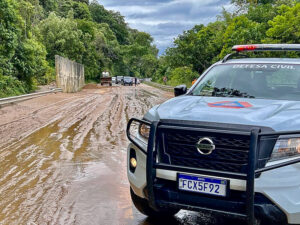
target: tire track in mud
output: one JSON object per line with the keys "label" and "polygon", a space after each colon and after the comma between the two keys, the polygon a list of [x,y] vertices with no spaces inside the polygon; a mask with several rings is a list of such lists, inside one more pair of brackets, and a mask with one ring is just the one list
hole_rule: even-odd
{"label": "tire track in mud", "polygon": [[[90,131],[89,139],[90,138],[89,144],[87,147],[94,154],[93,156],[95,161],[100,160],[104,157],[103,161],[107,161],[107,152],[111,150],[117,140],[118,133],[114,135],[115,129],[119,129],[121,125],[119,123],[123,113],[123,97],[118,93],[112,93],[112,98],[105,110],[102,114],[98,116],[97,120],[94,122],[93,127]],[[79,205],[81,200],[77,196],[70,198],[66,197],[66,202],[64,207],[58,210],[55,214],[55,218],[53,218],[53,224],[62,224],[62,220],[64,224],[81,224],[82,216],[78,216],[78,212],[73,212],[77,205]],[[92,208],[92,214],[95,213],[97,214],[96,210]],[[89,163],[85,166],[89,167],[94,165]],[[71,191],[71,194],[78,191]],[[90,211],[90,209],[85,209],[86,211]],[[102,154],[98,154],[100,149],[101,153]],[[108,171],[107,167],[104,171]],[[108,204],[106,200],[104,204]],[[92,206],[88,203],[89,207]],[[78,172],[82,174],[82,171]],[[74,187],[76,190],[76,185]],[[104,165],[101,166],[105,167]],[[112,157],[112,155],[109,156]]]}
{"label": "tire track in mud", "polygon": [[[82,140],[88,139],[90,131],[89,129],[92,127],[95,122],[95,118],[97,118],[97,115],[104,109],[108,107],[103,104],[103,100],[99,101],[95,101],[97,102],[93,105],[89,104],[88,110],[82,110],[81,109],[82,113],[76,113],[76,115],[73,115],[72,119],[67,121],[66,124],[64,121],[59,123],[58,126],[61,127],[60,132],[67,133],[66,139],[71,138],[73,143],[70,145],[65,146],[65,149],[60,146],[60,150],[71,151],[73,150],[74,154],[70,158],[70,160],[83,162],[88,159],[84,160],[79,156],[87,150],[84,145],[83,147],[81,142],[78,143],[77,136],[78,138],[78,134]],[[52,210],[54,214],[58,212],[62,209],[59,204],[54,206]],[[47,215],[49,208],[46,213],[42,211],[40,215]],[[73,173],[76,172],[77,168],[73,168]],[[40,221],[41,216],[36,216],[40,219],[37,222],[41,222]],[[53,217],[49,220],[52,221]],[[72,222],[74,219],[72,216]],[[76,120],[76,118],[79,119],[80,120]],[[69,169],[69,166],[66,167]],[[64,139],[63,137],[60,139]]]}
{"label": "tire track in mud", "polygon": [[[71,100],[69,99],[66,99],[62,100],[58,102],[48,105],[47,105],[43,107],[33,111],[29,113],[30,114],[24,117],[20,118],[19,118],[15,120],[0,124],[0,126],[4,126],[10,124],[18,122],[22,120],[27,119],[31,117],[36,117],[37,114],[42,111],[46,109],[51,109],[51,108],[56,106],[56,107],[60,105],[60,104]],[[75,97],[71,98],[73,99],[77,98]]]}
{"label": "tire track in mud", "polygon": [[131,103],[130,107],[127,107],[127,122],[130,118],[138,116],[139,117],[143,116],[147,111],[155,105],[158,104],[162,103],[167,98],[162,98],[160,97],[156,94],[152,92],[152,93],[144,89],[137,89],[135,92],[135,96],[134,101],[130,101],[132,100],[130,97],[126,96]]}
{"label": "tire track in mud", "polygon": [[108,89],[103,93],[90,93],[83,96],[79,95],[76,99],[59,106],[55,104],[37,112],[35,115],[42,119],[42,114],[48,110],[53,110],[55,115],[47,125],[23,138],[19,141],[0,149],[0,189],[1,193],[0,206],[0,224],[75,224],[86,223],[85,218],[90,218],[89,224],[98,224],[105,220],[104,224],[125,224],[132,219],[132,208],[128,193],[128,184],[126,176],[126,153],[127,141],[125,132],[128,119],[133,116],[142,117],[143,113],[153,105],[165,99],[154,95],[144,94],[144,88],[118,87],[119,88]]}
{"label": "tire track in mud", "polygon": [[[60,224],[63,218],[64,223],[69,224],[73,223],[77,224],[86,223],[81,220],[87,217],[95,217],[95,220],[91,219],[88,224],[98,224],[100,220],[104,224],[120,224],[119,218],[128,217],[127,213],[132,215],[132,206],[128,194],[128,183],[126,175],[126,165],[125,161],[127,142],[125,131],[129,114],[133,114],[138,117],[142,116],[140,113],[144,111],[144,107],[148,107],[155,103],[154,98],[149,104],[146,99],[142,99],[145,103],[140,103],[141,99],[135,98],[139,95],[133,95],[135,97],[126,97],[132,95],[133,90],[128,90],[123,88],[114,90],[111,95],[113,96],[109,106],[98,118],[90,132],[90,141],[87,147],[93,154],[95,164],[90,162],[82,166],[86,169],[92,167],[96,167],[100,166],[102,168],[97,181],[90,181],[91,178],[83,183],[73,185],[72,189],[66,198],[64,203],[65,207],[56,215],[54,224]],[[92,200],[88,195],[87,197],[90,201],[83,203],[81,198],[73,194],[84,187],[91,193],[95,193],[95,196]],[[100,188],[107,183],[112,183],[112,177],[117,177],[121,184],[116,187],[114,183],[110,188],[105,187],[105,190]],[[96,182],[99,186],[99,190],[91,188],[88,184],[90,182]],[[84,213],[80,212],[83,206],[77,207],[81,204],[88,208]],[[109,191],[109,189],[114,190],[114,197]],[[116,208],[116,212],[112,211],[111,208]],[[94,208],[89,208],[94,204]],[[110,208],[106,210],[108,204]],[[126,224],[126,222],[122,222],[121,224]],[[130,109],[135,105],[134,109]],[[100,218],[96,217],[100,214]],[[106,199],[108,195],[110,198]]]}
{"label": "tire track in mud", "polygon": [[[51,169],[49,174],[46,167],[50,168],[44,163],[48,157],[50,161],[60,160],[59,156],[63,153],[58,151],[61,146],[59,139],[67,136],[63,133],[71,132],[64,126],[64,132],[60,132],[60,137],[55,141],[48,140],[47,138],[53,136],[54,132],[59,129],[60,125],[57,122],[43,128],[17,144],[13,144],[10,149],[6,149],[6,156],[2,157],[0,162],[1,170],[0,189],[4,197],[0,202],[0,206],[6,206],[1,208],[0,220],[5,223],[6,220],[9,220],[11,212],[20,212],[20,207],[24,204],[27,195],[32,200],[36,196],[42,196],[43,198],[48,195],[46,192],[52,193],[53,197],[61,195],[51,187],[45,187],[45,183],[50,180],[55,181],[58,185],[61,181],[59,178],[59,172],[53,173]],[[73,114],[74,122],[81,117],[87,118],[91,109],[93,114],[98,106],[100,106],[103,100],[97,101],[97,97],[94,96],[85,100],[83,105],[81,100],[79,105],[69,107],[70,111],[79,111],[75,109],[82,109],[78,112]],[[23,189],[27,190],[31,187],[40,183],[43,183],[43,193],[39,193],[40,189],[34,192],[27,191],[29,192],[18,195]],[[37,207],[41,202],[42,199],[36,198],[34,202]],[[11,169],[10,169],[2,163],[14,165]],[[69,105],[65,105],[61,111],[67,109]],[[33,210],[31,216],[34,215],[34,211],[42,211],[37,209],[38,210]],[[42,170],[44,175],[38,175]],[[3,176],[6,172],[7,176]],[[47,197],[48,201],[51,197]],[[61,118],[59,115],[57,118]],[[47,148],[49,144],[50,148]]]}
{"label": "tire track in mud", "polygon": [[[42,125],[46,126],[62,118],[70,112],[75,111],[79,109],[81,104],[88,104],[91,98],[95,96],[81,96],[71,102],[69,98],[62,101],[44,107],[29,113],[29,115],[16,120],[10,121],[4,124],[0,125],[0,139],[2,139],[2,142],[0,142],[0,147],[2,150],[9,146],[11,143],[15,144],[16,142],[21,140],[35,131],[41,128],[41,124]],[[53,115],[49,116],[49,122],[45,120],[42,122],[36,120],[40,120],[38,113],[42,114],[45,109],[48,111],[54,111]],[[6,137],[7,139],[5,145],[1,143],[6,139],[1,135],[7,130],[13,130],[14,132],[16,126],[21,128],[11,137]],[[32,123],[34,123],[30,126],[38,128],[35,130],[29,129],[29,131],[25,130],[28,126],[27,127],[28,122],[24,119],[31,119]],[[61,106],[60,104],[66,101],[68,101],[67,103]]]}

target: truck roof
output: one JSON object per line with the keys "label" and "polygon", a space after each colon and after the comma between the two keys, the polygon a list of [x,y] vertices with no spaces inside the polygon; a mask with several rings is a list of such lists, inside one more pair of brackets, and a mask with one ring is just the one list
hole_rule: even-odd
{"label": "truck roof", "polygon": [[296,64],[300,65],[300,58],[241,58],[239,59],[230,59],[225,62],[221,61],[220,61],[216,64],[225,64],[242,63],[277,63],[292,64]]}

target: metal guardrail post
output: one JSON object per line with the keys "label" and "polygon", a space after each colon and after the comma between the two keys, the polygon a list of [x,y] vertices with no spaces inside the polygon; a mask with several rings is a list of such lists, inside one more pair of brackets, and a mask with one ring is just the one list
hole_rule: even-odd
{"label": "metal guardrail post", "polygon": [[62,89],[60,88],[55,88],[48,91],[40,92],[28,94],[23,95],[15,96],[4,98],[0,98],[0,107],[5,105],[13,103],[22,101],[27,100],[44,95],[52,93],[62,92]]}

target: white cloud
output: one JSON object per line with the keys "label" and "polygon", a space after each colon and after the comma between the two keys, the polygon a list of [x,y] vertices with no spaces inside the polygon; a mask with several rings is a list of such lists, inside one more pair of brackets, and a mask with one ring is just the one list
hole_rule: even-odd
{"label": "white cloud", "polygon": [[226,10],[231,9],[230,0],[101,0],[99,4],[103,4],[108,9],[116,11],[120,11],[122,15],[124,15],[126,20],[130,27],[143,31],[148,32],[154,37],[155,43],[160,50],[161,54],[167,46],[172,46],[173,39],[183,32],[185,30],[190,29],[197,24],[206,24],[215,20],[217,15],[222,11],[222,5]]}
{"label": "white cloud", "polygon": [[128,15],[133,14],[138,12],[140,14],[145,14],[152,13],[156,11],[155,7],[147,7],[135,5],[131,5],[133,6],[115,6],[105,7],[110,10],[119,11],[124,15]]}

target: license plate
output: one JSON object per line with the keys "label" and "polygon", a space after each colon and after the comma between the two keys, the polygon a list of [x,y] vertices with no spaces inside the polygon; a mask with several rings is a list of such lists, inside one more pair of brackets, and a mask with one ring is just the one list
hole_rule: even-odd
{"label": "license plate", "polygon": [[217,179],[213,178],[203,177],[194,176],[182,174],[178,174],[178,186],[180,190],[188,191],[207,194],[221,196],[225,197],[227,194],[228,181],[226,180]]}

